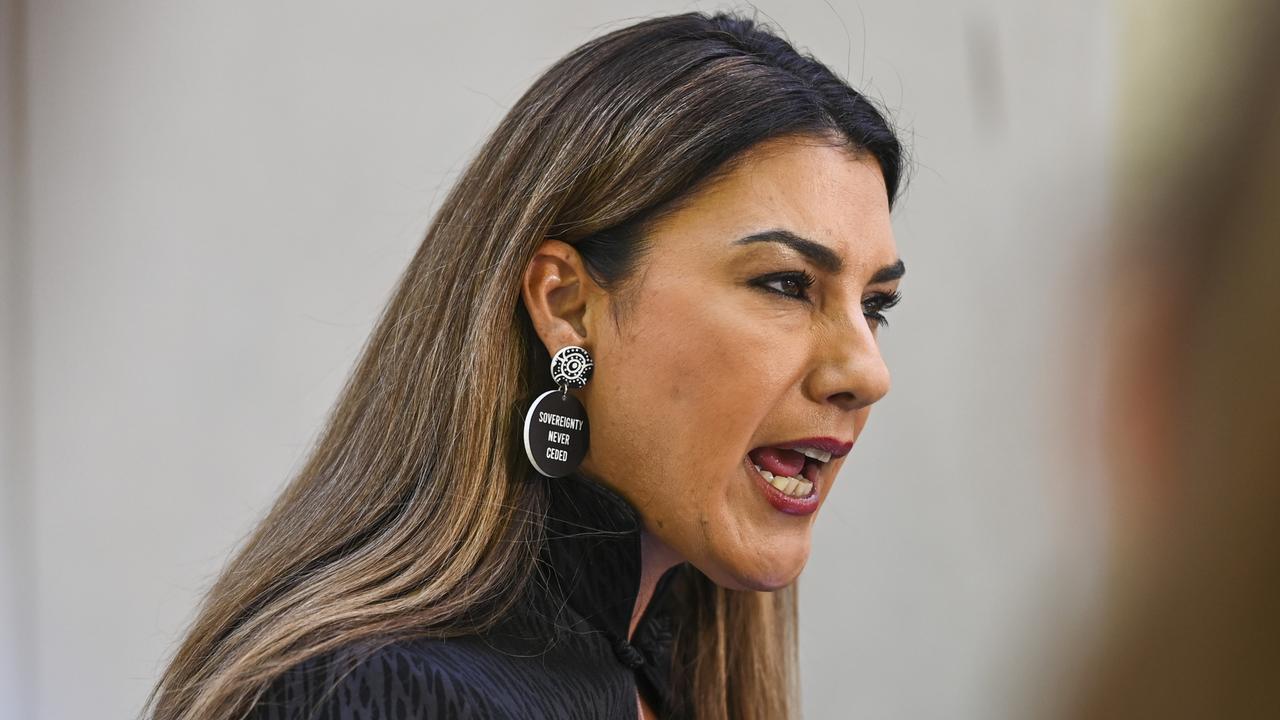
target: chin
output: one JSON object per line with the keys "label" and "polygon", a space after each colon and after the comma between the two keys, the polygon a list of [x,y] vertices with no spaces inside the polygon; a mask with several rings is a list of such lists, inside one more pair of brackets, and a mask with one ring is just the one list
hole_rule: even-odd
{"label": "chin", "polygon": [[784,588],[796,580],[807,563],[809,553],[807,547],[799,555],[784,553],[746,558],[739,562],[730,563],[724,562],[711,571],[699,568],[706,575],[718,585],[731,589],[770,592]]}

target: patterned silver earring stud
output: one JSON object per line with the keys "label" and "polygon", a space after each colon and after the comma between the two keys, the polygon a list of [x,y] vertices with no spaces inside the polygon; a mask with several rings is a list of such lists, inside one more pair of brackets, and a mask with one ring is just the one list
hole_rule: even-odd
{"label": "patterned silver earring stud", "polygon": [[523,437],[527,455],[533,467],[542,475],[555,478],[567,475],[576,469],[586,454],[589,444],[588,421],[585,409],[577,398],[568,393],[569,388],[582,388],[590,378],[594,367],[589,351],[579,346],[567,346],[556,352],[552,358],[550,367],[552,378],[559,388],[546,391],[534,400],[525,416]]}
{"label": "patterned silver earring stud", "polygon": [[558,351],[552,358],[550,369],[554,381],[560,386],[567,385],[573,388],[580,388],[584,386],[592,374],[594,367],[592,359],[588,351],[578,346],[568,346]]}

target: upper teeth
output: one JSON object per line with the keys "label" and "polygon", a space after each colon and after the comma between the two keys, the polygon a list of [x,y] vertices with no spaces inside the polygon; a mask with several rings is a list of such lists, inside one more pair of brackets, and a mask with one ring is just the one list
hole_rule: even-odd
{"label": "upper teeth", "polygon": [[831,457],[831,453],[811,448],[795,448],[796,451],[808,457],[816,460],[820,462],[825,463],[829,461]]}

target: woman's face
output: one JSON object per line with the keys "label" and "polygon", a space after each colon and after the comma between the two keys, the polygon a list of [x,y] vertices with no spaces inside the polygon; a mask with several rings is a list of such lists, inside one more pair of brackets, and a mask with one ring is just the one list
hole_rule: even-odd
{"label": "woman's face", "polygon": [[[891,228],[884,179],[874,158],[796,138],[770,140],[752,149],[743,164],[654,229],[620,325],[610,319],[607,293],[591,293],[581,320],[586,337],[561,343],[587,346],[595,362],[594,375],[578,394],[590,418],[590,447],[580,471],[617,490],[638,509],[650,538],[728,588],[770,590],[785,586],[800,573],[809,556],[812,526],[844,460],[868,419],[871,406],[888,392],[891,379],[878,347],[876,314],[896,289],[901,270]],[[815,480],[808,498],[791,498],[768,483],[756,466],[776,475]],[[822,465],[794,450],[777,447],[810,442],[809,455],[834,454]],[[791,493],[805,495],[804,482],[777,481],[800,486]],[[814,280],[806,289],[804,272]]]}

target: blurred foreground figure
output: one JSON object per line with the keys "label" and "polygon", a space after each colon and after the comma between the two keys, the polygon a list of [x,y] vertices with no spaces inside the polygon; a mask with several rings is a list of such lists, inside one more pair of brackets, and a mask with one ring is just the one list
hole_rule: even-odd
{"label": "blurred foreground figure", "polygon": [[1127,71],[1120,85],[1121,128],[1117,150],[1115,249],[1108,316],[1107,451],[1115,497],[1113,573],[1105,622],[1065,717],[1073,719],[1280,718],[1280,2],[1139,2],[1123,3],[1119,55]]}

